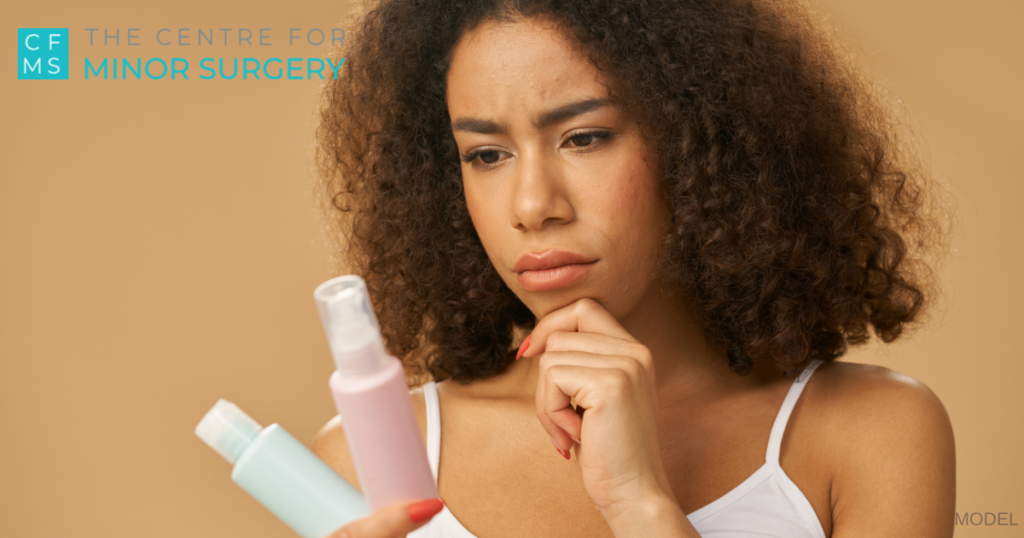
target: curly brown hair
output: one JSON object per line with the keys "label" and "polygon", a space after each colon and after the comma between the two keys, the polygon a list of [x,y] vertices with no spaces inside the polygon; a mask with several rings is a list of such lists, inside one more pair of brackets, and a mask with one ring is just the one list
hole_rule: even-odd
{"label": "curly brown hair", "polygon": [[917,156],[889,96],[864,77],[838,39],[798,2],[789,0],[379,0],[349,19],[356,40],[346,48],[342,73],[322,90],[317,135],[317,190],[339,272],[357,273],[366,280],[390,352],[402,359],[412,385],[431,377],[466,382],[495,376],[511,362],[516,340],[537,321],[493,268],[472,224],[462,190],[459,157],[446,104],[446,76],[453,47],[461,35],[487,20],[512,21],[519,17],[540,17],[556,22],[597,67],[610,75],[609,95],[640,127],[645,144],[658,156],[673,214],[673,228],[663,239],[662,277],[690,303],[709,343],[725,351],[734,372],[748,373],[754,361],[771,360],[780,371],[792,372],[810,359],[832,360],[869,339],[867,325],[886,343],[922,322],[923,308],[940,291],[931,258],[940,263],[948,232],[939,193]]}

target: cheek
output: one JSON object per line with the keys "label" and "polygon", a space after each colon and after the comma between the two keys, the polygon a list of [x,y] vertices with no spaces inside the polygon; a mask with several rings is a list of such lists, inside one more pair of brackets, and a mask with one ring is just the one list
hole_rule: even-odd
{"label": "cheek", "polygon": [[[656,228],[664,213],[664,209],[659,201],[654,183],[655,178],[642,163],[623,171],[624,180],[618,183],[614,189],[610,189],[606,194],[607,199],[602,201],[602,205],[618,209],[612,213],[612,230],[620,230],[621,235],[634,240],[641,240],[657,234]],[[635,246],[640,246],[636,241]]]}
{"label": "cheek", "polygon": [[612,208],[606,231],[612,237],[612,242],[623,265],[623,271],[646,273],[656,264],[658,249],[664,224],[668,218],[668,213],[656,184],[656,178],[643,162],[623,170],[623,181],[619,182],[602,196],[601,205]]}

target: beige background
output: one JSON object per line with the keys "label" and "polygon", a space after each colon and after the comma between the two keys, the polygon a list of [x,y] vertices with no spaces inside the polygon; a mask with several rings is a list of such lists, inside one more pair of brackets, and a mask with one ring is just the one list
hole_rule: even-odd
{"label": "beige background", "polygon": [[[199,57],[323,57],[327,47],[285,46],[288,27],[331,29],[346,13],[345,2],[239,2],[214,7],[196,0],[142,7],[130,1],[6,2],[0,8],[5,46],[0,49],[0,392],[0,537],[226,536],[287,537],[291,533],[229,480],[229,466],[192,434],[196,422],[220,396],[233,401],[266,425],[277,421],[306,443],[334,413],[326,384],[332,365],[310,293],[326,278],[325,250],[312,209],[310,163],[313,116],[319,81],[83,81],[83,58],[172,56]],[[1014,1],[880,0],[822,0],[817,9],[842,31],[867,69],[905,102],[939,179],[955,197],[960,219],[954,254],[942,272],[946,291],[932,324],[903,345],[858,349],[845,360],[882,364],[922,380],[943,398],[958,439],[958,512],[1009,512],[1023,525],[1024,369],[1019,345],[1024,261],[1021,160],[1024,137],[1022,3]],[[19,27],[70,27],[72,81],[17,81],[15,37]],[[156,29],[271,27],[276,40],[271,47],[162,48],[152,42]],[[88,27],[122,29],[122,47],[87,47]],[[1021,527],[958,528],[958,537],[1021,536]],[[142,46],[127,48],[123,32],[141,27]]]}

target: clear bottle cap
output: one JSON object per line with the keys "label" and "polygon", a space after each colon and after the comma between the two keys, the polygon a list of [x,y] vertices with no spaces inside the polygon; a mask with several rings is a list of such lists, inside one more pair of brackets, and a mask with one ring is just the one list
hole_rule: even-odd
{"label": "clear bottle cap", "polygon": [[315,289],[314,296],[336,365],[337,371],[344,376],[364,376],[378,371],[386,367],[388,356],[382,341],[379,328],[368,294],[365,282],[358,275],[345,275],[326,281]]}
{"label": "clear bottle cap", "polygon": [[221,398],[198,424],[195,430],[196,435],[233,465],[263,427],[247,415],[234,404]]}

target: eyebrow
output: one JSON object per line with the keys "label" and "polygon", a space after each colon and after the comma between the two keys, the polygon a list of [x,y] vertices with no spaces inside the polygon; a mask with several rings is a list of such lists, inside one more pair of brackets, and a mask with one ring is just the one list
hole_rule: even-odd
{"label": "eyebrow", "polygon": [[[551,125],[562,122],[571,118],[611,104],[608,99],[593,98],[565,105],[549,111],[541,115],[539,119],[533,122],[534,127],[541,130]],[[507,134],[507,127],[491,121],[473,118],[464,118],[453,122],[452,127],[453,131],[465,131],[482,134]]]}

